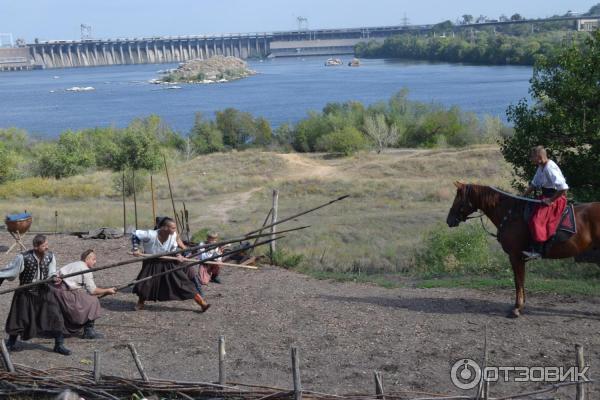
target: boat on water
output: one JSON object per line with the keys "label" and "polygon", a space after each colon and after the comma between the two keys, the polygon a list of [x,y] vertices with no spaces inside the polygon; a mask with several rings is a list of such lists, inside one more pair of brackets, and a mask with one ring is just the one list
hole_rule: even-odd
{"label": "boat on water", "polygon": [[74,86],[75,87],[67,88],[66,91],[75,92],[95,91],[95,88],[90,86],[86,87],[82,87]]}
{"label": "boat on water", "polygon": [[360,60],[356,58],[353,58],[349,63],[348,61],[348,66],[355,67],[361,66],[360,65]]}
{"label": "boat on water", "polygon": [[337,66],[342,65],[342,61],[340,59],[336,58],[330,58],[325,62],[325,66]]}
{"label": "boat on water", "polygon": [[175,85],[173,86],[169,86],[164,89],[166,89],[170,90],[175,89],[180,89],[183,87]]}

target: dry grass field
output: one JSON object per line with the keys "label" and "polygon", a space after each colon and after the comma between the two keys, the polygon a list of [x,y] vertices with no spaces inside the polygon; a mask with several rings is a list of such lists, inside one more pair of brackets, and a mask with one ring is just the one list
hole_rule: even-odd
{"label": "dry grass field", "polygon": [[[279,218],[319,204],[341,195],[350,194],[349,199],[304,217],[297,224],[311,224],[310,229],[285,238],[282,247],[325,265],[332,265],[341,270],[362,270],[399,271],[419,240],[421,232],[444,220],[454,194],[452,182],[458,179],[508,187],[509,170],[496,147],[476,147],[463,150],[394,150],[383,154],[363,153],[353,157],[327,159],[324,155],[284,154],[253,151],[216,154],[170,163],[170,173],[177,210],[181,209],[184,201],[189,211],[191,230],[214,229],[225,235],[237,235],[260,225],[271,206],[271,191],[276,188],[280,191]],[[33,229],[37,231],[55,231],[55,211],[58,211],[58,231],[83,231],[103,226],[123,227],[122,200],[113,183],[119,176],[108,172],[96,172],[59,181],[30,179],[0,186],[0,214],[28,211],[34,215]],[[152,216],[149,176],[144,176],[148,182],[143,192],[137,194],[139,227],[151,227]],[[167,181],[162,170],[154,176],[158,210],[161,215],[172,214]],[[127,198],[127,225],[132,225],[134,220],[133,199]]]}

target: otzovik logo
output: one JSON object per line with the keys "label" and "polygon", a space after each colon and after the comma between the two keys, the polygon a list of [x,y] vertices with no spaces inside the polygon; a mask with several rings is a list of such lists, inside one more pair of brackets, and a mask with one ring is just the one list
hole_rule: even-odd
{"label": "otzovik logo", "polygon": [[502,381],[507,382],[511,381],[518,382],[544,382],[548,383],[569,382],[585,382],[590,380],[586,375],[589,369],[589,365],[580,370],[578,367],[532,366],[488,366],[482,369],[478,363],[471,359],[460,359],[453,364],[451,371],[451,378],[452,382],[457,388],[465,390],[473,389],[483,381],[492,382]]}

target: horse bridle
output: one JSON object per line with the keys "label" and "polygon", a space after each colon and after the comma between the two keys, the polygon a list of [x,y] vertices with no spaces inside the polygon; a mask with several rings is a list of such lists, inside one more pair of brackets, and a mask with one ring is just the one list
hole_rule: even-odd
{"label": "horse bridle", "polygon": [[[471,216],[465,216],[462,222],[472,219],[479,219],[481,223],[483,230],[491,236],[498,239],[498,234],[500,233],[504,226],[510,219],[513,212],[513,208],[511,207],[506,215],[502,219],[497,229],[497,234],[490,232],[486,227],[484,223],[483,218],[484,214],[480,211],[479,215]],[[460,207],[459,212],[462,216],[465,212],[465,206],[468,205],[471,209],[480,210],[477,208],[470,202],[469,193],[471,189],[471,185],[467,183],[465,190],[465,198]]]}

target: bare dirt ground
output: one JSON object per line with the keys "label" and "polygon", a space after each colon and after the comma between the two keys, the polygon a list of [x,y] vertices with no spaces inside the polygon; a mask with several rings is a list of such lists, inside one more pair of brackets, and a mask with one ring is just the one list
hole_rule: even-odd
{"label": "bare dirt ground", "polygon": [[[228,381],[290,388],[291,384],[290,347],[297,346],[300,352],[302,381],[305,388],[330,393],[373,392],[373,370],[383,372],[385,391],[409,391],[412,398],[426,396],[413,392],[468,394],[454,387],[450,380],[450,367],[460,358],[482,359],[485,325],[489,332],[490,364],[500,366],[572,366],[575,358],[574,343],[583,343],[592,378],[600,367],[600,297],[578,297],[547,295],[529,296],[525,316],[515,321],[504,317],[512,301],[512,291],[487,292],[459,289],[387,289],[369,285],[323,281],[273,267],[258,270],[224,269],[222,285],[211,284],[207,296],[213,308],[201,315],[193,302],[149,303],[145,311],[133,311],[136,296],[126,292],[101,300],[105,313],[96,326],[107,338],[93,341],[73,337],[66,340],[73,353],[68,358],[51,352],[52,340],[34,339],[25,345],[25,350],[12,354],[14,362],[41,368],[68,366],[89,369],[94,349],[101,351],[104,373],[134,378],[138,374],[125,344],[134,342],[149,376],[185,380],[215,381],[218,375],[217,344],[219,335],[226,335]],[[83,240],[66,236],[49,236],[50,244],[61,266],[76,259],[85,248],[96,248],[100,265],[127,258],[128,240]],[[101,286],[121,284],[134,279],[141,267],[137,264],[95,273],[96,281]],[[491,384],[491,395],[512,394],[545,385],[512,383]],[[0,296],[0,319],[6,319],[11,300],[11,294]],[[0,244],[12,243],[8,235],[0,234]],[[14,254],[0,257],[3,266]],[[574,387],[560,392],[573,397]],[[5,282],[1,289],[15,286],[17,282]],[[591,398],[598,397],[597,388]]]}

